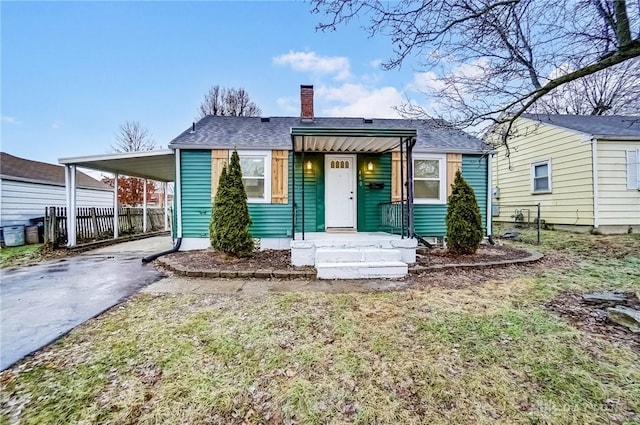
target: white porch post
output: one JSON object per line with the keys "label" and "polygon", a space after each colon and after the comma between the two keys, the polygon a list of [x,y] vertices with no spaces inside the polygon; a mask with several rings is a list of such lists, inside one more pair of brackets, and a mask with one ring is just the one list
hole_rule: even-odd
{"label": "white porch post", "polygon": [[146,189],[147,185],[147,181],[146,177],[143,181],[143,233],[147,233],[147,193]]}
{"label": "white porch post", "polygon": [[493,154],[487,154],[487,189],[486,222],[486,228],[487,236],[492,236],[492,228],[493,206],[493,194],[492,167]]}
{"label": "white porch post", "polygon": [[164,199],[164,229],[165,231],[169,230],[168,209],[168,195],[167,193],[168,183],[166,182],[163,183]]}
{"label": "white porch post", "polygon": [[77,216],[76,207],[77,204],[76,199],[76,165],[65,165],[65,180],[67,204],[67,247],[74,247],[76,244],[76,214]]}
{"label": "white porch post", "polygon": [[114,212],[113,221],[114,229],[113,236],[116,240],[119,236],[119,227],[118,222],[119,220],[118,202],[118,180],[119,176],[116,172],[114,175]]}

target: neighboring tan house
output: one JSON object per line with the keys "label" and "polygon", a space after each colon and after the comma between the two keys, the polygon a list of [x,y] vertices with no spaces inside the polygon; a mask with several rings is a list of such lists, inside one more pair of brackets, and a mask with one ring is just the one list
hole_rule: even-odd
{"label": "neighboring tan house", "polygon": [[493,161],[494,207],[494,221],[513,221],[514,211],[520,207],[541,203],[541,219],[547,224],[555,227],[611,233],[640,232],[640,116],[597,116],[525,114],[515,122],[513,136],[509,138],[510,158],[506,157],[504,147],[498,149]]}
{"label": "neighboring tan house", "polygon": [[[65,187],[65,170],[63,166],[50,164],[21,158],[2,152],[0,156],[0,214],[1,226],[18,225],[28,225],[30,219],[43,217],[45,213],[45,208],[50,206],[65,207],[67,202]],[[113,207],[113,189],[93,178],[79,171],[76,175],[77,187],[77,206],[82,207]]]}

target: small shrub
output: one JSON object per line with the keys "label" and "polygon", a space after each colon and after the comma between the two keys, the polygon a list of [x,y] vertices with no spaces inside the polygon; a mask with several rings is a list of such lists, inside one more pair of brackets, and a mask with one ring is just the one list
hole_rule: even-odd
{"label": "small shrub", "polygon": [[249,214],[246,191],[243,184],[239,156],[234,149],[228,168],[225,164],[221,174],[217,191],[212,208],[212,217],[210,225],[210,237],[212,248],[239,257],[247,257],[252,255],[254,250],[254,241],[249,232],[249,228],[252,223]]}
{"label": "small shrub", "polygon": [[456,174],[452,189],[452,193],[448,200],[448,206],[446,218],[447,232],[447,249],[457,254],[471,254],[475,253],[483,237],[483,230],[481,214],[476,200],[474,191],[463,178],[459,169]]}

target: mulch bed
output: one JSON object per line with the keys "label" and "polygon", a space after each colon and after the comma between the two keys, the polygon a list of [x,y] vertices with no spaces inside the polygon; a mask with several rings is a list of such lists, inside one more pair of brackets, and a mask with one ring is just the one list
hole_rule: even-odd
{"label": "mulch bed", "polygon": [[418,256],[416,264],[422,266],[429,266],[449,264],[462,264],[483,263],[519,259],[528,257],[530,253],[524,250],[506,246],[494,245],[481,245],[474,255],[456,255],[443,248],[433,248],[426,251],[426,253]]}
{"label": "mulch bed", "polygon": [[303,271],[314,270],[312,266],[296,267],[291,265],[291,256],[289,250],[268,250],[256,252],[253,257],[245,258],[237,258],[211,249],[206,250],[186,251],[169,254],[165,258],[175,264],[178,264],[188,268],[196,268],[202,270],[251,270],[262,269],[295,270]]}
{"label": "mulch bed", "polygon": [[582,294],[570,292],[564,293],[544,305],[545,309],[563,318],[571,323],[576,327],[589,334],[595,334],[612,342],[621,343],[628,346],[634,351],[640,353],[640,334],[634,333],[626,327],[617,324],[607,319],[606,308],[621,305],[636,309],[640,309],[640,301],[634,293],[625,293],[627,300],[623,302],[588,302],[583,300]]}

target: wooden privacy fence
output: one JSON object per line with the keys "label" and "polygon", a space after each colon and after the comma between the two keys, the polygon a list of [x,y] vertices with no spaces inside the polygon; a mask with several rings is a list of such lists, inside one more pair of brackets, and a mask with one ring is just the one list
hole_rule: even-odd
{"label": "wooden privacy fence", "polygon": [[[77,208],[76,223],[76,243],[83,243],[113,238],[114,208]],[[45,207],[45,230],[44,235],[45,243],[58,247],[66,245],[67,241],[67,207]],[[120,207],[118,211],[118,232],[119,236],[138,234],[143,233],[143,208]],[[147,208],[147,232],[164,230],[164,209],[158,208]],[[169,228],[171,228],[172,213],[169,209]]]}

